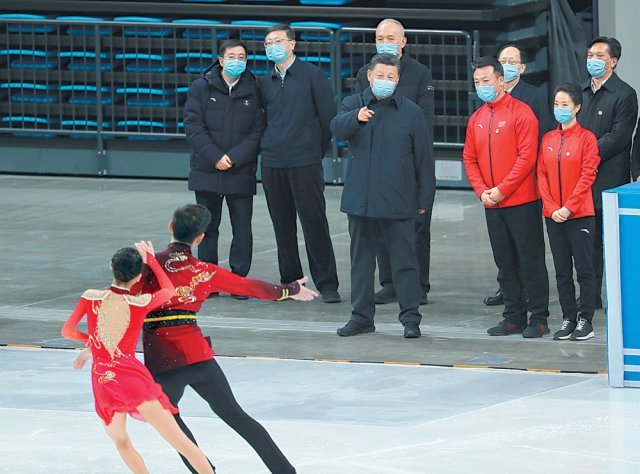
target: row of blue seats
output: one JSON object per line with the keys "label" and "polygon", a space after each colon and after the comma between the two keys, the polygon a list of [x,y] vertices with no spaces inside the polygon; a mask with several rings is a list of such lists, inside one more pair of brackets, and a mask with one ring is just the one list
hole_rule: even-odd
{"label": "row of blue seats", "polygon": [[[123,28],[123,36],[152,37],[168,37],[173,33],[171,28],[153,27],[153,24],[162,23],[166,21],[159,18],[134,16],[113,17],[114,22],[131,22],[149,26],[127,26]],[[183,28],[180,34],[183,38],[196,39],[212,39],[212,30],[217,25],[223,24],[223,21],[206,19],[175,19],[170,22],[178,25],[185,24],[200,24],[201,28],[191,26]],[[9,23],[8,29],[9,33],[52,33],[55,29],[54,25],[49,24]],[[332,30],[337,30],[343,26],[336,23],[304,21],[290,23],[295,28],[326,28]],[[93,36],[95,32],[93,25],[70,25],[65,33],[72,36]],[[258,20],[235,20],[230,22],[231,25],[260,28],[274,26],[277,22]],[[300,39],[312,41],[328,41],[331,36],[320,31],[302,33]],[[81,16],[58,16],[55,20],[64,21],[76,21],[93,22],[108,21],[104,18]],[[41,15],[25,14],[0,14],[0,19],[24,19],[44,20],[48,18]],[[263,32],[259,31],[245,31],[241,33],[241,38],[247,40],[263,39]],[[101,25],[98,32],[102,36],[108,36],[112,34],[111,28]],[[223,30],[215,33],[217,39],[226,39],[229,35],[229,30]]]}
{"label": "row of blue seats", "polygon": [[[216,58],[213,54],[200,51],[186,51],[173,54],[166,54],[143,52],[132,52],[116,53],[113,58],[117,61],[122,62],[123,69],[128,72],[149,73],[163,73],[174,72],[177,66],[187,73],[200,73],[214,62]],[[8,62],[11,69],[55,69],[63,65],[69,70],[74,71],[92,71],[96,69],[98,55],[92,51],[63,51],[56,53],[49,51],[22,49],[5,49],[0,51],[0,65],[6,58],[15,57]],[[249,54],[247,58],[249,67],[255,75],[265,75],[272,67],[264,54]],[[322,67],[327,75],[331,76],[331,57],[319,55],[298,55],[299,60],[310,62]],[[100,53],[100,71],[112,71],[121,65],[113,62],[111,57],[106,53]],[[340,73],[343,78],[352,75],[348,60],[343,59]],[[59,59],[63,61],[62,65],[58,63]]]}
{"label": "row of blue seats", "polygon": [[[72,118],[60,120],[35,116],[17,114],[0,117],[0,127],[14,129],[13,135],[18,136],[48,138],[56,137],[56,133],[49,131],[59,126],[61,130],[67,130],[72,138],[93,138],[92,134],[78,134],[73,132],[84,131],[95,131],[99,128],[97,119],[84,119]],[[184,133],[184,122],[168,122],[151,118],[149,119],[121,120],[114,122],[102,121],[102,131],[121,132],[152,133]],[[129,140],[169,140],[169,137],[159,137],[129,136]]]}

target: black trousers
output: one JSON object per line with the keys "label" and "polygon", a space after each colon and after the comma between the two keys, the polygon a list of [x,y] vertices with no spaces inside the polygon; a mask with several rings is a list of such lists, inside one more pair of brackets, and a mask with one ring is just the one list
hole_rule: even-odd
{"label": "black trousers", "polygon": [[288,283],[304,277],[300,260],[298,248],[296,214],[300,221],[305,241],[311,276],[317,289],[321,292],[338,289],[338,281],[335,258],[326,215],[326,205],[324,195],[324,180],[322,164],[290,168],[262,167],[262,180],[268,207],[276,238],[281,283]]}
{"label": "black trousers", "polygon": [[[419,271],[420,284],[423,294],[427,294],[430,290],[429,271],[430,267],[430,244],[431,236],[430,229],[432,214],[432,209],[428,209],[425,214],[417,216],[415,220],[415,247],[417,260]],[[385,242],[379,242],[377,252],[377,259],[380,285],[386,287],[393,286],[391,265]]]}
{"label": "black trousers", "polygon": [[[233,394],[226,378],[216,361],[213,359],[154,375],[155,380],[159,383],[173,405],[177,407],[186,387],[191,386],[201,398],[207,402],[215,414],[249,443],[272,473],[282,474],[295,473],[295,469],[276,445],[266,430],[255,420],[245,413],[237,402]],[[175,419],[185,434],[195,443],[194,437],[179,415],[175,415]],[[185,458],[181,456],[184,463],[193,473],[198,472],[193,469]]]}
{"label": "black trousers", "polygon": [[251,225],[253,208],[253,196],[237,195],[223,195],[216,193],[195,191],[196,202],[206,207],[210,211],[212,218],[202,242],[198,247],[198,258],[204,261],[219,264],[218,249],[219,228],[221,221],[223,200],[226,200],[232,228],[232,239],[229,257],[229,266],[233,272],[243,277],[248,275],[251,266],[253,242]]}
{"label": "black trousers", "polygon": [[383,238],[387,245],[387,249],[390,259],[392,277],[400,308],[399,320],[403,324],[410,322],[420,323],[421,317],[419,312],[420,292],[418,269],[415,252],[414,219],[382,219],[348,215],[349,222],[351,267],[351,292],[352,312],[351,319],[361,324],[372,324],[375,316],[374,291],[377,245]]}
{"label": "black trousers", "polygon": [[539,201],[512,207],[485,209],[488,231],[495,262],[499,270],[498,278],[502,288],[505,308],[502,316],[518,325],[525,325],[527,321],[527,310],[531,312],[531,321],[546,322],[549,315],[548,307],[549,301],[549,283],[545,260],[545,251],[542,221]]}
{"label": "black trousers", "polygon": [[593,267],[595,272],[596,282],[596,299],[601,299],[603,280],[604,266],[603,243],[603,210],[595,208],[595,229],[593,243],[594,244],[593,251]]}
{"label": "black trousers", "polygon": [[[591,322],[595,311],[596,293],[596,278],[593,266],[593,260],[595,225],[595,217],[584,217],[586,218],[571,219],[563,223],[557,223],[549,218],[545,218],[549,240],[553,257],[560,303],[563,314],[563,319],[570,319],[576,322],[578,309],[581,317]],[[573,274],[574,264],[580,289],[580,307],[577,306]]]}

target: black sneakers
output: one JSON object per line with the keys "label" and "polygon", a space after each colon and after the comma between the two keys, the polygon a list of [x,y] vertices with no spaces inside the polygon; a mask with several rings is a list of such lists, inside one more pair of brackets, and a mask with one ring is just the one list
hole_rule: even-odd
{"label": "black sneakers", "polygon": [[374,298],[375,304],[386,304],[396,302],[397,298],[394,287],[391,285],[387,285],[382,287],[379,291],[375,293]]}
{"label": "black sneakers", "polygon": [[575,329],[571,335],[571,340],[576,341],[581,341],[590,339],[595,336],[592,324],[583,318],[578,318],[578,320]]}
{"label": "black sneakers", "polygon": [[554,333],[554,340],[566,340],[570,338],[577,325],[576,321],[568,319],[563,319],[562,325],[559,330]]}
{"label": "black sneakers", "polygon": [[502,288],[498,288],[494,295],[488,296],[484,298],[483,303],[488,306],[504,305]]}
{"label": "black sneakers", "polygon": [[503,319],[498,325],[488,329],[487,332],[490,336],[505,336],[513,334],[522,333],[525,327],[517,325],[511,321]]}
{"label": "black sneakers", "polygon": [[414,322],[409,322],[404,325],[404,338],[417,338],[421,337],[421,331],[420,331],[418,323]]}
{"label": "black sneakers", "polygon": [[326,291],[322,293],[322,301],[325,303],[339,303],[341,302],[341,298],[337,290],[326,290]]}
{"label": "black sneakers", "polygon": [[337,335],[345,337],[374,332],[375,331],[375,327],[373,323],[369,325],[364,325],[352,320],[350,320],[345,326],[337,330]]}
{"label": "black sneakers", "polygon": [[542,322],[537,321],[533,321],[526,327],[522,334],[523,338],[538,338],[550,333],[550,330],[547,324]]}

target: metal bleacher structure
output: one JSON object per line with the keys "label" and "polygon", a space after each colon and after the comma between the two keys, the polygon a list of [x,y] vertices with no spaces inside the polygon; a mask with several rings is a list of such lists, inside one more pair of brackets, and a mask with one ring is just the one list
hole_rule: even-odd
{"label": "metal bleacher structure", "polygon": [[[135,1],[21,0],[12,10],[3,4],[0,14],[0,172],[184,178],[188,172],[188,147],[184,135],[182,110],[189,84],[217,58],[217,46],[224,38],[240,37],[248,44],[248,66],[257,77],[265,74],[273,65],[267,62],[262,43],[266,27],[281,22],[291,23],[297,33],[297,57],[323,68],[334,89],[336,102],[353,91],[356,71],[375,53],[373,29],[380,18],[393,17],[406,23],[408,42],[406,52],[431,68],[434,80],[436,113],[434,135],[439,186],[465,186],[466,182],[459,163],[467,116],[475,108],[470,63],[480,51],[480,27],[498,25],[509,19],[516,27],[512,35],[497,33],[494,42],[521,39],[535,52],[532,69],[544,76],[544,24],[550,0],[518,1],[513,5],[490,9],[491,1],[481,2],[477,8],[464,7],[464,1],[450,0],[446,9],[431,1],[365,0],[198,0],[162,2]],[[324,160],[327,183],[342,183],[348,154],[344,143],[334,143]]]}

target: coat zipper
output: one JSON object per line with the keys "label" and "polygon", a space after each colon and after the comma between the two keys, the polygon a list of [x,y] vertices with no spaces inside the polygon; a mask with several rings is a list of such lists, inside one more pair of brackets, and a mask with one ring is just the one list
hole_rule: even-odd
{"label": "coat zipper", "polygon": [[[490,171],[492,183],[492,186],[495,187],[495,181],[493,172],[492,157],[491,146],[492,126],[492,122],[494,115],[495,109],[492,107],[490,107],[491,111],[491,114],[489,122],[488,131],[489,135],[488,140],[488,145],[490,165]],[[495,205],[497,206],[495,207],[499,207],[499,203]]]}
{"label": "coat zipper", "polygon": [[560,195],[560,203],[562,207],[563,205],[562,181],[561,178],[561,155],[565,138],[564,132],[562,132],[560,146],[557,157],[558,174],[558,178]]}

